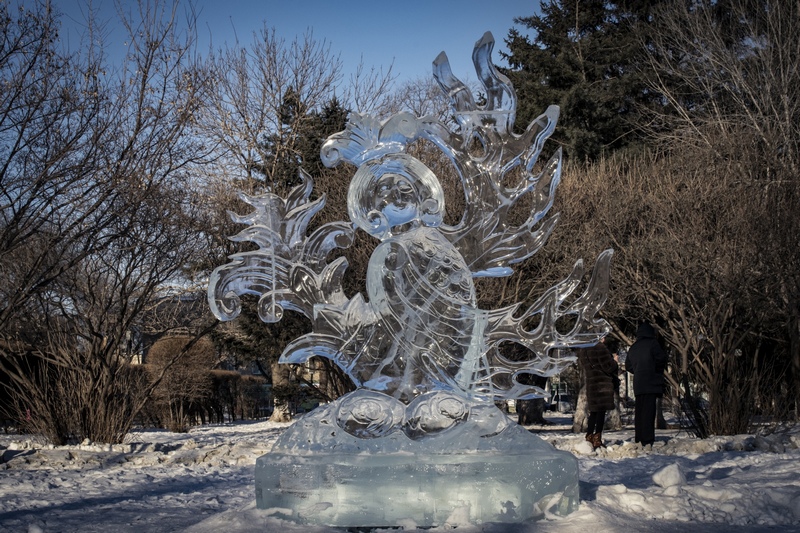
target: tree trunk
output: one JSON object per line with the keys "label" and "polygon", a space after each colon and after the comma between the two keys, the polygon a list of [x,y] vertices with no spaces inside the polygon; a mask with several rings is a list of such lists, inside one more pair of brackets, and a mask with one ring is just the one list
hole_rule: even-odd
{"label": "tree trunk", "polygon": [[271,366],[274,408],[272,414],[268,420],[272,422],[290,422],[292,418],[289,408],[289,403],[287,398],[281,395],[276,395],[275,392],[282,389],[286,389],[290,384],[290,370],[288,365],[284,365],[274,362]]}
{"label": "tree trunk", "polygon": [[588,426],[588,421],[587,398],[586,389],[583,378],[581,380],[581,384],[576,402],[576,407],[573,419],[573,424],[572,431],[575,433],[580,433],[585,432]]}
{"label": "tree trunk", "polygon": [[615,392],[614,399],[615,409],[611,411],[607,412],[605,421],[604,428],[608,430],[617,430],[621,429],[623,425],[622,422],[621,411],[620,407],[621,403],[621,399],[619,394]]}
{"label": "tree trunk", "polygon": [[656,407],[656,429],[667,429],[667,425],[664,417],[663,410],[663,398],[657,398]]}
{"label": "tree trunk", "polygon": [[548,424],[543,415],[545,403],[544,399],[538,398],[537,399],[527,400],[516,400],[516,409],[518,416],[518,423],[521,425],[544,425]]}
{"label": "tree trunk", "polygon": [[794,421],[800,420],[800,304],[794,301],[790,302],[790,315],[788,321],[789,352],[791,373],[791,386],[794,390],[790,392],[790,398],[794,398],[793,405],[788,408],[794,411]]}

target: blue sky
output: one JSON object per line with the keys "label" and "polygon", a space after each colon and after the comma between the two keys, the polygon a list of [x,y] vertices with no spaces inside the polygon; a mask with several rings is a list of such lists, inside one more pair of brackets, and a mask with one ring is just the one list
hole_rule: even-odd
{"label": "blue sky", "polygon": [[[485,31],[492,31],[496,41],[493,59],[496,64],[505,65],[500,59],[499,50],[505,50],[504,40],[512,26],[527,34],[527,28],[513,25],[514,16],[529,16],[539,11],[539,0],[370,0],[260,0],[196,0],[200,38],[205,47],[210,39],[215,47],[235,43],[237,36],[241,43],[251,43],[253,31],[260,29],[265,22],[288,41],[310,29],[316,41],[326,40],[334,53],[341,54],[345,75],[354,71],[363,56],[364,67],[386,70],[394,61],[393,71],[400,81],[430,76],[432,60],[443,50],[448,54],[454,75],[464,80],[476,79],[471,60],[472,47]],[[113,0],[92,0],[92,5],[99,13],[101,19],[109,22],[108,51],[112,56],[124,46],[124,32],[114,31],[114,21],[117,17]],[[83,23],[87,0],[52,0],[65,15],[64,28],[74,33]]]}

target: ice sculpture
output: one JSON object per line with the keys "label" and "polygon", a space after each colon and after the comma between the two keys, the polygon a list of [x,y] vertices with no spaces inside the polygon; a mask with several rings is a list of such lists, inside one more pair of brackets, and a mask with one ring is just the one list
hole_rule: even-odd
{"label": "ice sculpture", "polygon": [[[473,278],[481,276],[509,276],[513,265],[533,255],[556,227],[557,215],[549,215],[561,172],[561,150],[540,168],[535,166],[559,114],[553,105],[520,135],[513,133],[517,97],[511,84],[490,62],[494,39],[488,31],[476,44],[472,58],[487,101],[479,106],[466,86],[452,74],[444,52],[433,63],[434,77],[450,99],[457,124],[452,129],[433,118],[400,113],[385,121],[353,112],[345,130],[328,138],[321,151],[322,160],[328,167],[347,161],[358,167],[347,191],[349,222],[326,224],[307,236],[309,220],[325,205],[324,196],[311,202],[312,179],[301,172],[302,183],[284,199],[272,193],[241,197],[256,209],[249,215],[234,219],[249,226],[232,239],[256,244],[259,249],[232,255],[232,261],[214,271],[209,283],[209,301],[216,316],[226,321],[238,316],[242,294],[259,296],[259,316],[266,322],[280,321],[285,309],[302,313],[312,319],[313,331],[289,344],[280,362],[301,363],[314,356],[332,359],[353,381],[359,389],[315,410],[285,431],[270,453],[258,459],[256,470],[257,503],[261,508],[284,508],[294,520],[336,526],[390,526],[410,521],[423,527],[441,525],[457,515],[469,522],[514,522],[554,512],[566,514],[577,506],[577,462],[569,453],[560,452],[511,422],[494,404],[495,400],[538,397],[545,392],[520,378],[525,374],[553,376],[574,360],[568,349],[594,344],[609,328],[596,314],[606,299],[611,249],[600,255],[583,295],[569,299],[584,278],[583,262],[577,261],[570,276],[548,290],[525,310],[518,305],[492,310],[478,309]],[[462,218],[455,226],[445,225],[443,188],[431,169],[406,151],[418,138],[430,141],[451,161],[462,182],[467,203]],[[330,251],[350,246],[356,227],[380,240],[368,264],[365,300],[360,293],[347,299],[341,283],[348,262],[342,257],[328,262]],[[509,211],[524,198],[533,206],[526,222],[516,226],[509,223]],[[521,362],[504,356],[500,343],[518,343],[531,357]],[[556,330],[557,320],[571,317],[569,332]]]}

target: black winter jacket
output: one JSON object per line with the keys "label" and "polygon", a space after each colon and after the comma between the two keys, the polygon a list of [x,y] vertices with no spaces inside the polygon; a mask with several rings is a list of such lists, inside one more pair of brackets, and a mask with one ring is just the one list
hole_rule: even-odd
{"label": "black winter jacket", "polygon": [[647,394],[663,394],[664,379],[663,374],[667,364],[668,357],[657,341],[655,331],[651,325],[644,323],[639,326],[637,333],[637,340],[629,350],[625,362],[626,371],[634,375],[634,395]]}
{"label": "black winter jacket", "polygon": [[612,378],[617,375],[619,370],[618,365],[606,346],[602,342],[592,347],[580,350],[578,354],[579,360],[583,367],[586,381],[587,407],[588,412],[609,411],[615,409],[614,400],[615,389]]}

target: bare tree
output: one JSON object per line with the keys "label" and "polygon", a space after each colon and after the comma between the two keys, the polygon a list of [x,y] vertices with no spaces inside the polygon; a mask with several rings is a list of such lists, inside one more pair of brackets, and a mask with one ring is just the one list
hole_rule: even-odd
{"label": "bare tree", "polygon": [[[228,236],[240,231],[229,222],[224,207],[236,213],[247,209],[231,198],[231,191],[261,192],[267,189],[284,194],[298,179],[299,168],[309,165],[320,167],[318,148],[310,161],[308,141],[316,135],[320,144],[325,132],[311,132],[320,123],[315,119],[332,100],[341,77],[341,61],[331,51],[328,43],[316,41],[311,33],[290,42],[278,38],[275,30],[264,27],[254,35],[251,43],[214,52],[208,61],[214,79],[214,89],[210,104],[201,121],[205,134],[218,148],[217,165],[207,169],[209,195],[221,199],[220,206],[211,217],[211,226]],[[310,328],[301,316],[288,317],[278,326],[260,323],[255,313],[244,313],[236,323],[239,333],[230,331],[224,340],[230,350],[238,350],[246,357],[254,360],[266,378],[271,380],[276,403],[272,419],[285,420],[290,417],[288,399],[292,394],[295,370],[276,363],[284,345]],[[228,254],[235,250],[228,244]]]}
{"label": "bare tree", "polygon": [[[554,261],[579,246],[590,252],[612,245],[615,250],[610,295],[602,313],[612,323],[614,336],[627,345],[638,322],[646,319],[657,326],[671,354],[668,395],[692,398],[701,395],[709,400],[708,414],[693,413],[702,434],[746,431],[754,411],[765,357],[777,355],[768,353],[770,330],[765,311],[766,298],[757,276],[759,238],[749,233],[753,219],[762,216],[756,203],[748,201],[748,185],[732,183],[725,169],[705,165],[701,157],[654,156],[601,161],[594,166],[565,168],[558,207],[562,214],[560,225],[540,254],[546,265],[534,262],[537,276],[547,276],[547,262]],[[520,288],[537,281],[520,280]]]}
{"label": "bare tree", "polygon": [[154,377],[163,374],[154,390],[152,397],[167,429],[177,432],[187,432],[192,422],[192,416],[198,412],[203,401],[212,395],[212,377],[211,370],[217,361],[215,348],[212,341],[206,337],[189,349],[184,356],[178,359],[177,356],[192,339],[182,336],[174,336],[158,340],[149,351],[148,365],[151,369]]}
{"label": "bare tree", "polygon": [[[800,205],[797,183],[800,141],[800,50],[796,32],[800,18],[800,6],[796,2],[733,0],[725,3],[705,2],[674,6],[658,15],[651,38],[650,87],[662,94],[667,105],[650,117],[651,133],[670,150],[682,151],[704,166],[693,169],[698,179],[715,181],[716,189],[726,188],[729,194],[716,194],[723,204],[708,203],[707,222],[719,232],[732,233],[726,261],[705,263],[713,270],[739,272],[738,280],[725,286],[728,296],[714,304],[699,299],[692,304],[707,314],[715,314],[715,326],[708,332],[696,326],[694,336],[684,335],[674,343],[684,352],[698,353],[704,345],[717,353],[717,363],[738,368],[744,364],[731,355],[745,350],[745,367],[762,367],[760,350],[769,349],[772,357],[787,358],[791,371],[787,397],[797,413],[800,393],[800,259],[795,237],[800,229],[795,213]],[[725,398],[746,397],[739,388],[726,392],[725,378],[714,367],[701,369],[707,382],[717,381]],[[748,330],[759,329],[759,338],[745,347]],[[681,368],[686,368],[687,356],[682,355]],[[730,324],[721,335],[720,324]],[[781,339],[775,351],[773,339]],[[785,378],[773,376],[780,383]]]}
{"label": "bare tree", "polygon": [[426,116],[432,116],[445,123],[450,119],[452,113],[448,96],[444,94],[432,76],[427,78],[419,78],[405,82],[392,92],[388,111],[393,114],[402,111],[408,111],[419,117]]}
{"label": "bare tree", "polygon": [[[734,0],[729,2],[697,2],[668,5],[653,17],[652,31],[641,40],[649,62],[649,91],[661,95],[664,106],[643,110],[648,121],[641,125],[657,143],[657,155],[603,160],[594,166],[566,169],[557,206],[564,216],[540,258],[569,256],[565,250],[615,247],[611,297],[604,310],[618,339],[625,341],[637,320],[647,319],[657,324],[674,357],[669,374],[672,394],[707,397],[710,403],[707,414],[698,409],[693,414],[701,434],[745,431],[755,410],[768,403],[797,403],[798,349],[797,258],[797,209],[798,81],[798,42],[795,35],[800,9],[792,2]],[[535,261],[535,278],[547,277],[547,267]],[[781,369],[790,367],[795,369],[790,385]],[[509,293],[524,288],[527,282],[521,281]]]}
{"label": "bare tree", "polygon": [[677,147],[695,146],[714,154],[720,160],[728,159],[744,179],[753,177],[752,159],[741,157],[740,149],[759,152],[760,179],[775,178],[782,168],[797,175],[798,156],[797,119],[800,114],[800,89],[797,85],[800,47],[796,34],[797,22],[800,18],[800,7],[797,3],[774,0],[732,0],[722,3],[706,1],[664,7],[654,17],[656,22],[648,34],[650,67],[647,76],[650,87],[663,96],[666,106],[649,110],[651,133],[659,142],[670,141]]}
{"label": "bare tree", "polygon": [[[265,27],[255,34],[250,44],[228,48],[211,54],[209,64],[214,80],[214,91],[208,112],[203,115],[202,123],[207,134],[218,142],[221,150],[218,172],[228,180],[249,180],[271,187],[276,187],[297,177],[281,175],[280,163],[289,159],[301,157],[299,132],[303,129],[301,122],[309,119],[305,111],[288,115],[285,107],[288,99],[301,110],[318,110],[334,96],[336,87],[341,78],[341,60],[332,53],[329,44],[315,40],[311,32],[288,43],[276,35],[276,30]],[[277,137],[279,142],[269,142],[269,137]]]}
{"label": "bare tree", "polygon": [[391,110],[394,93],[394,85],[396,77],[393,73],[393,65],[389,66],[387,70],[371,68],[367,69],[363,63],[363,57],[354,73],[349,76],[349,82],[342,95],[342,100],[350,105],[353,109],[360,113],[371,114],[377,116],[386,116],[393,112]]}
{"label": "bare tree", "polygon": [[[88,47],[68,56],[60,51],[56,18],[49,3],[39,4],[13,18],[2,4],[3,50],[0,68],[4,90],[0,96],[0,166],[0,196],[4,200],[0,225],[0,362],[19,403],[28,407],[56,444],[74,438],[118,443],[124,437],[144,399],[132,395],[126,341],[141,315],[166,284],[183,285],[179,280],[201,241],[193,222],[194,205],[184,191],[190,188],[192,165],[201,162],[205,153],[192,131],[207,80],[206,73],[193,62],[191,25],[185,32],[178,32],[178,6],[156,3],[140,6],[137,16],[125,19],[130,35],[126,64],[118,71],[106,65],[90,38]],[[65,416],[57,410],[69,409],[72,414]]]}

